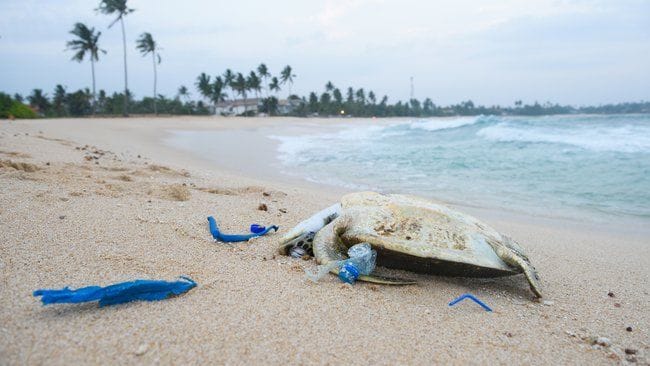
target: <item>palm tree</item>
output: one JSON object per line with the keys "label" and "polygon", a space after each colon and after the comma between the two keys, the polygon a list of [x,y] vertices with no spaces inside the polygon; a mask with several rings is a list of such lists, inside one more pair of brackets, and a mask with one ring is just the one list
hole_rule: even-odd
{"label": "palm tree", "polygon": [[246,114],[247,110],[247,92],[248,88],[247,84],[246,79],[241,73],[237,73],[237,75],[231,84],[234,90],[238,92],[243,98],[244,100],[244,114]]}
{"label": "palm tree", "polygon": [[195,84],[199,92],[204,98],[209,99],[211,94],[210,76],[204,73],[202,73],[197,77],[197,81]]}
{"label": "palm tree", "polygon": [[44,114],[47,109],[49,108],[50,104],[46,94],[45,95],[41,89],[33,89],[32,94],[27,97],[27,99],[31,106],[36,107],[39,111],[39,112]]}
{"label": "palm tree", "polygon": [[103,89],[100,89],[97,100],[98,104],[99,113],[105,113],[106,109],[107,99],[108,99],[106,93]]}
{"label": "palm tree", "polygon": [[153,61],[154,79],[153,94],[154,112],[157,116],[157,107],[156,103],[157,89],[157,73],[156,64],[160,64],[161,60],[159,53],[159,48],[157,44],[150,33],[146,32],[142,33],[136,43],[137,44],[136,48],[141,52],[142,56],[145,56],[151,53]]}
{"label": "palm tree", "polygon": [[225,83],[221,77],[217,76],[214,81],[214,82],[211,87],[211,93],[210,98],[214,106],[216,111],[217,104],[222,101],[223,101],[226,95],[223,91],[225,87]]}
{"label": "palm tree", "polygon": [[269,90],[272,91],[279,92],[281,88],[280,89],[280,84],[278,78],[276,77],[272,77],[271,82],[268,87],[269,87]]}
{"label": "palm tree", "polygon": [[334,84],[330,81],[329,80],[325,86],[326,91],[329,92],[333,91],[335,88]]}
{"label": "palm tree", "polygon": [[356,93],[357,102],[362,105],[365,105],[366,100],[365,95],[364,89],[362,88],[360,88]]}
{"label": "palm tree", "polygon": [[260,97],[259,96],[258,94],[261,90],[261,80],[257,75],[255,72],[251,71],[251,72],[248,78],[247,77],[247,82],[249,89],[255,92],[256,98]]}
{"label": "palm tree", "polygon": [[[59,84],[57,84],[55,88],[53,99],[53,106],[57,115],[59,116],[63,116],[67,115],[66,108],[65,103],[66,105],[66,100],[67,94],[65,87]],[[93,98],[94,100],[94,93]]]}
{"label": "palm tree", "polygon": [[246,82],[249,89],[255,92],[256,101],[257,105],[259,101],[259,93],[261,90],[261,80],[254,71],[251,71],[251,72]]}
{"label": "palm tree", "polygon": [[231,69],[227,69],[224,73],[223,77],[224,83],[224,88],[226,88],[230,87],[233,92],[232,98],[234,101],[234,93],[235,91],[233,87],[232,89],[232,84],[235,79],[235,76]]}
{"label": "palm tree", "polygon": [[[268,70],[267,66],[263,63],[259,65],[257,69],[259,76],[260,79],[264,82],[266,82],[271,76],[271,75],[268,71]],[[268,89],[267,91],[267,98],[268,96]]]}
{"label": "palm tree", "polygon": [[343,99],[342,96],[341,91],[337,88],[335,88],[332,93],[333,93],[334,100],[335,100],[337,104],[341,104]]}
{"label": "palm tree", "polygon": [[109,28],[113,26],[118,21],[120,21],[123,41],[124,63],[124,81],[125,87],[124,98],[123,115],[128,117],[128,87],[127,64],[127,56],[126,39],[124,23],[124,17],[135,10],[127,7],[127,0],[101,0],[99,7],[97,10],[103,14],[112,15],[117,13],[117,18],[109,24]]}
{"label": "palm tree", "polygon": [[92,81],[93,99],[93,115],[96,110],[95,90],[96,92],[94,62],[98,60],[98,55],[100,51],[106,55],[106,51],[98,47],[98,42],[101,32],[95,33],[95,28],[88,28],[84,23],[76,23],[73,28],[69,33],[77,37],[76,39],[67,42],[67,48],[76,52],[72,59],[79,62],[82,62],[87,53],[91,62]]}
{"label": "palm tree", "polygon": [[368,98],[373,105],[377,104],[376,103],[376,96],[374,92],[372,91],[371,90],[368,94]]}
{"label": "palm tree", "polygon": [[350,104],[354,102],[354,90],[352,87],[348,87],[347,92],[346,102]]}
{"label": "palm tree", "polygon": [[181,85],[178,90],[177,94],[180,100],[181,98],[184,99],[186,102],[189,97],[190,94],[187,88],[183,85]]}
{"label": "palm tree", "polygon": [[282,84],[289,83],[289,96],[291,96],[291,89],[293,82],[293,78],[297,76],[296,75],[292,73],[292,68],[288,65],[282,70],[281,75],[281,82]]}

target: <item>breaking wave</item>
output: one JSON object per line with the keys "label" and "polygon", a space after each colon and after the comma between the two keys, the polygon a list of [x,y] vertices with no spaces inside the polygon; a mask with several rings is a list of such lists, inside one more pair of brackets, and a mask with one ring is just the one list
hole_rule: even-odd
{"label": "breaking wave", "polygon": [[410,123],[409,126],[412,129],[418,129],[428,131],[436,131],[459,128],[474,125],[484,125],[498,122],[500,118],[493,116],[477,116],[473,117],[460,117],[445,119],[424,120]]}
{"label": "breaking wave", "polygon": [[372,187],[379,190],[429,195],[443,200],[512,208],[522,207],[522,211],[532,212],[536,206],[543,212],[551,211],[565,214],[573,209],[616,215],[650,217],[650,141],[650,115],[626,115],[622,116],[471,117],[439,118],[416,120],[384,120],[376,124],[358,122],[335,124],[308,134],[270,136],[278,142],[278,156],[283,165],[308,180],[348,187]]}
{"label": "breaking wave", "polygon": [[528,125],[521,126],[510,122],[504,122],[478,130],[477,135],[491,141],[506,142],[545,143],[571,145],[590,150],[631,153],[644,152],[650,152],[650,127],[627,125],[611,127],[581,127],[577,128],[563,127],[535,127]]}

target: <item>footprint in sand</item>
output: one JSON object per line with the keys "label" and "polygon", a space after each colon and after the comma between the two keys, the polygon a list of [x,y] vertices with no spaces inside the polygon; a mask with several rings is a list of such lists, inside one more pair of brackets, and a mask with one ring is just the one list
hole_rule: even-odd
{"label": "footprint in sand", "polygon": [[8,160],[0,160],[0,168],[11,168],[11,169],[30,173],[35,172],[41,169],[37,165],[29,163],[21,162],[16,162],[6,159]]}
{"label": "footprint in sand", "polygon": [[263,187],[253,186],[246,186],[248,187],[234,188],[220,187],[212,188],[204,187],[200,187],[194,188],[200,191],[213,194],[224,195],[238,195],[258,193],[263,193],[267,192]]}
{"label": "footprint in sand", "polygon": [[19,152],[13,151],[1,151],[0,149],[0,154],[6,155],[11,157],[22,158],[31,158],[32,156],[26,153]]}
{"label": "footprint in sand", "polygon": [[191,197],[191,193],[187,186],[182,184],[171,184],[157,187],[148,191],[147,194],[156,196],[163,199],[173,201],[188,201]]}

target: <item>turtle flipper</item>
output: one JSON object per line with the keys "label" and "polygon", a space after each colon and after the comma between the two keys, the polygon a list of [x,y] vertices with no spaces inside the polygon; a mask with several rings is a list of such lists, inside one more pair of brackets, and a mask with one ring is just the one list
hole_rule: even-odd
{"label": "turtle flipper", "polygon": [[[417,282],[413,280],[396,277],[382,276],[371,274],[373,275],[360,275],[357,280],[360,281],[378,284],[387,285],[407,285],[416,284]],[[329,271],[337,276],[339,272],[338,268],[333,268]]]}
{"label": "turtle flipper", "polygon": [[386,285],[409,285],[416,284],[417,281],[395,277],[380,276],[374,275],[362,275],[357,279],[360,281]]}
{"label": "turtle flipper", "polygon": [[542,297],[540,280],[535,269],[521,247],[512,239],[504,235],[502,235],[504,245],[492,246],[498,256],[506,263],[522,271],[526,277],[529,283],[531,291],[539,298]]}

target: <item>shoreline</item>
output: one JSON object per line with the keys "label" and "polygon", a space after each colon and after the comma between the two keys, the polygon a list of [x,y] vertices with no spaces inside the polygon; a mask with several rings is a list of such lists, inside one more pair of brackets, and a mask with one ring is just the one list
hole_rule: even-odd
{"label": "shoreline", "polygon": [[[120,135],[120,139],[127,137],[118,144],[83,132],[84,119],[32,120],[45,122],[35,126],[61,138],[76,138],[94,141],[95,145],[107,146],[113,149],[128,152],[141,151],[145,154],[156,155],[156,159],[175,167],[189,167],[205,178],[224,173],[234,178],[244,178],[261,185],[268,184],[322,194],[329,198],[329,202],[336,202],[341,195],[354,191],[353,189],[327,183],[315,182],[298,175],[290,175],[280,171],[283,167],[277,155],[278,142],[268,137],[268,132],[279,127],[289,135],[301,133],[317,128],[322,132],[342,124],[329,124],[334,119],[292,117],[287,119],[280,117],[269,118],[259,117],[229,118],[217,117],[160,118],[101,118],[88,120],[99,122],[102,129],[108,128],[118,132],[128,129],[136,136],[132,137]],[[603,235],[610,233],[636,240],[650,238],[650,228],[644,225],[647,220],[635,217],[614,217],[614,222],[605,222],[586,217],[557,216],[550,213],[530,214],[511,208],[468,204],[441,199],[437,197],[427,197],[433,200],[466,212],[480,218],[555,228],[573,225],[585,232],[595,232]],[[202,130],[216,132],[222,135],[218,142],[224,145],[218,148],[219,158],[212,159],[201,156],[193,150],[174,146],[169,141],[174,131],[198,131]],[[75,133],[61,135],[56,131],[46,129],[50,121],[69,123],[67,131]],[[238,143],[239,139],[253,139],[256,149],[261,147],[263,154],[250,150],[247,144]],[[342,120],[360,124],[376,121],[370,118],[348,118]],[[260,163],[260,155],[271,161],[270,165]],[[139,149],[129,147],[137,144],[141,145]],[[384,125],[392,124],[386,118]],[[118,126],[112,126],[116,120]]]}
{"label": "shoreline", "polygon": [[[288,169],[278,157],[278,148],[281,144],[273,136],[281,133],[284,136],[295,136],[311,132],[315,129],[318,133],[330,133],[336,131],[342,124],[329,125],[329,120],[315,120],[316,123],[293,125],[286,127],[276,125],[272,126],[250,127],[240,130],[227,128],[215,130],[211,137],[214,141],[214,150],[219,157],[226,155],[227,159],[212,159],[203,157],[187,143],[179,143],[178,133],[197,132],[199,131],[185,128],[180,130],[168,131],[166,137],[162,139],[166,145],[192,155],[196,158],[205,160],[219,169],[235,174],[257,179],[261,177],[268,182],[295,185],[310,189],[325,191],[339,196],[357,190],[344,185],[307,179],[305,175],[298,173],[292,174],[283,170]],[[578,225],[584,231],[595,231],[603,233],[613,231],[621,235],[628,234],[639,238],[650,237],[650,227],[645,227],[649,219],[632,216],[619,216],[607,213],[602,216],[590,215],[561,215],[551,211],[527,213],[524,207],[502,207],[485,204],[470,204],[429,196],[425,197],[477,216],[501,218],[499,219],[548,226]],[[367,125],[374,120],[360,119],[355,123]],[[382,125],[394,124],[395,120],[390,120]],[[378,191],[386,193],[404,193],[389,191]],[[245,143],[238,142],[249,140]],[[254,150],[249,148],[255,146]]]}
{"label": "shoreline", "polygon": [[[108,146],[113,149],[129,152],[136,151],[157,155],[157,159],[176,167],[190,167],[206,178],[217,172],[248,179],[262,185],[266,183],[326,194],[331,202],[336,202],[341,195],[355,190],[330,183],[315,182],[298,175],[291,175],[278,171],[284,168],[277,155],[278,142],[267,134],[278,128],[290,135],[308,132],[315,128],[324,131],[333,130],[342,123],[330,124],[334,119],[325,118],[275,117],[270,118],[252,117],[234,118],[213,116],[208,117],[162,118],[94,118],[87,121],[99,122],[101,129],[108,128],[118,132],[129,128],[134,137],[119,135],[126,140],[117,143],[83,133],[84,119],[75,119],[32,120],[32,122],[45,122],[34,126],[42,129],[49,125],[48,121],[69,123],[68,131],[73,130],[73,135],[59,135],[60,137],[77,138],[95,141],[94,144]],[[650,237],[650,227],[643,226],[647,220],[635,217],[612,217],[614,222],[606,222],[587,217],[558,216],[551,213],[539,213],[529,214],[521,210],[511,208],[469,204],[441,199],[440,197],[427,197],[480,218],[490,218],[553,228],[574,225],[586,232],[609,233],[640,240]],[[202,131],[218,132],[221,136],[217,143],[218,158],[212,159],[201,156],[193,150],[175,146],[169,142],[174,131]],[[375,123],[375,118],[346,118],[341,120],[351,122],[344,125]],[[255,149],[261,148],[263,152],[251,151],[248,144],[239,143],[240,139],[253,139]],[[388,125],[400,118],[382,120],[382,125]],[[260,163],[260,155],[271,161],[270,165]],[[141,148],[137,149],[129,147],[140,143]],[[47,131],[56,135],[59,131]]]}
{"label": "shoreline", "polygon": [[[343,191],[290,181],[274,181],[272,174],[254,175],[235,169],[243,163],[235,161],[233,170],[162,144],[166,131],[175,129],[235,131],[234,135],[252,137],[259,128],[274,128],[281,124],[301,128],[308,127],[304,120],[251,118],[242,119],[200,118],[9,121],[0,123],[0,159],[24,168],[0,167],[0,324],[0,358],[9,363],[272,363],[324,364],[358,362],[377,364],[486,363],[568,364],[607,364],[649,360],[650,297],[648,290],[650,244],[643,232],[620,232],[609,227],[514,215],[494,209],[460,208],[522,243],[543,280],[544,302],[535,302],[522,276],[493,279],[470,279],[399,273],[418,281],[418,285],[401,287],[366,285],[343,286],[333,275],[314,285],[305,279],[304,270],[315,263],[276,255],[278,235],[272,234],[247,243],[221,244],[210,241],[205,216],[214,215],[224,232],[239,233],[253,223],[280,225],[281,232],[338,199]],[[93,305],[42,307],[31,294],[34,289],[102,285],[139,278],[172,279],[183,274],[193,278],[200,285],[181,297],[151,303],[141,302],[100,309]],[[446,303],[465,291],[475,294],[496,310],[489,314],[467,303],[450,309]],[[225,159],[238,150],[226,145],[216,159]],[[593,337],[607,337],[609,345],[594,344]],[[625,349],[634,349],[635,355],[626,354]],[[268,210],[258,210],[262,202]]]}

